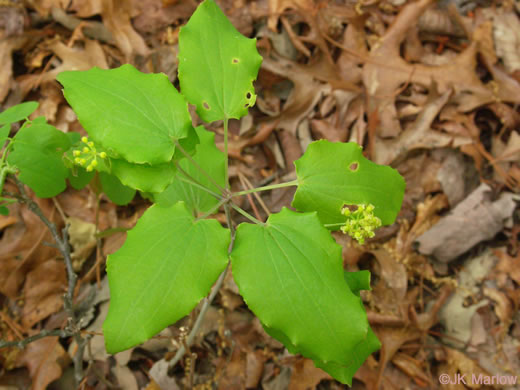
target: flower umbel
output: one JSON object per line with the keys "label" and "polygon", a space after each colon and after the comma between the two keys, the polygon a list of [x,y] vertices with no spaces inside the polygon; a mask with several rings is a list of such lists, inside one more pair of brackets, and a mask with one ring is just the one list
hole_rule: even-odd
{"label": "flower umbel", "polygon": [[93,171],[98,165],[97,158],[105,159],[108,155],[104,152],[98,153],[95,147],[94,142],[88,140],[85,136],[80,139],[84,145],[73,151],[74,163],[83,167],[89,172]]}
{"label": "flower umbel", "polygon": [[374,206],[371,204],[358,204],[356,210],[352,211],[348,206],[344,206],[341,211],[342,213],[347,219],[344,225],[340,228],[343,233],[347,234],[356,240],[361,244],[364,244],[365,239],[374,237],[374,230],[381,226],[382,224],[380,219],[373,214]]}

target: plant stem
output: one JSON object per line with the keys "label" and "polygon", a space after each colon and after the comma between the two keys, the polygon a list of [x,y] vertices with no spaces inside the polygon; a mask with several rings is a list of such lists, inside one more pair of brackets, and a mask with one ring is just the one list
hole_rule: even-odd
{"label": "plant stem", "polygon": [[327,228],[334,227],[344,226],[345,224],[345,222],[341,223],[327,224],[322,225]]}
{"label": "plant stem", "polygon": [[244,195],[257,192],[264,191],[281,188],[292,186],[297,186],[298,184],[298,179],[288,182],[271,185],[260,187],[233,193],[232,197]]}
{"label": "plant stem", "polygon": [[11,138],[10,140],[9,138],[6,147],[5,145],[4,151],[0,159],[0,196],[2,193],[7,174],[14,174],[16,170],[8,165],[5,165],[5,160],[9,150],[12,146]]}
{"label": "plant stem", "polygon": [[262,222],[257,219],[236,205],[232,203],[230,203],[231,207],[245,217],[254,223],[257,224],[264,226],[265,226],[265,223]]}
{"label": "plant stem", "polygon": [[179,180],[183,181],[204,191],[210,194],[219,200],[222,199],[222,196],[211,190],[205,186],[201,184],[184,170],[180,166],[177,162],[176,164],[177,168],[185,177],[186,178],[180,177],[179,176]]}
{"label": "plant stem", "polygon": [[8,166],[3,166],[0,170],[0,194],[2,194],[3,189],[7,174],[11,174],[14,173],[14,169]]}
{"label": "plant stem", "polygon": [[230,187],[229,182],[229,174],[228,170],[229,166],[228,145],[228,123],[229,119],[225,117],[224,122],[224,144],[225,164],[225,183],[226,189],[227,191]]}
{"label": "plant stem", "polygon": [[217,210],[225,203],[227,202],[227,199],[221,199],[218,203],[218,204],[213,207],[207,212],[200,216],[196,218],[196,221],[204,219],[210,215],[211,215]]}
{"label": "plant stem", "polygon": [[[217,188],[218,188],[220,192],[224,192],[224,190],[201,166],[194,160],[190,154],[186,152],[182,146],[180,145],[178,141],[175,141],[175,145],[194,167],[198,170]],[[178,168],[181,165],[177,164],[176,164]]]}

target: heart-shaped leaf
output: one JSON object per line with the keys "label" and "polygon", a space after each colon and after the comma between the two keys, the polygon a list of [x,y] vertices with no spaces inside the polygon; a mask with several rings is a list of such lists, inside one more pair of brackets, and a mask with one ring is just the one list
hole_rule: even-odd
{"label": "heart-shaped leaf", "polygon": [[156,205],[150,207],[129,232],[125,243],[118,251],[107,258],[107,269],[110,292],[110,304],[108,314],[103,326],[106,348],[109,353],[115,353],[129,348],[143,342],[189,313],[202,298],[207,295],[212,285],[227,264],[230,233],[215,220],[202,220],[196,221],[182,201],[167,208]]}
{"label": "heart-shaped leaf", "polygon": [[249,307],[272,334],[289,348],[324,364],[332,364],[354,373],[367,355],[358,353],[358,348],[368,337],[368,321],[360,298],[353,294],[345,281],[342,265],[341,247],[335,242],[328,230],[323,227],[315,213],[300,214],[284,208],[280,213],[271,215],[264,226],[248,224],[239,225],[231,255],[233,275],[243,297]]}

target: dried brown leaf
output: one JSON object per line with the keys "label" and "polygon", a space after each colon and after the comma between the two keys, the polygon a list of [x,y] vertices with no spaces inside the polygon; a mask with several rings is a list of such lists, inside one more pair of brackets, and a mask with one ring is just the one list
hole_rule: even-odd
{"label": "dried brown leaf", "polygon": [[104,23],[112,34],[118,47],[128,60],[135,54],[146,56],[149,54],[149,49],[144,40],[134,29],[130,19],[132,15],[133,9],[131,0],[107,0],[102,3],[102,9],[101,13]]}
{"label": "dried brown leaf", "polygon": [[496,48],[496,54],[503,59],[502,60],[507,71],[510,73],[520,69],[520,22],[517,15],[512,12],[508,13],[500,14],[494,17],[493,26],[493,32]]}
{"label": "dried brown leaf", "polygon": [[293,370],[290,383],[289,384],[289,390],[314,390],[321,380],[332,379],[330,375],[315,366],[312,360],[300,357],[293,364]]}
{"label": "dried brown leaf", "polygon": [[66,276],[64,263],[56,260],[49,260],[41,264],[27,274],[24,289],[25,304],[22,313],[22,324],[28,329],[41,320],[58,311],[63,307],[63,295],[66,289]]}
{"label": "dried brown leaf", "polygon": [[20,356],[18,362],[19,366],[27,366],[32,380],[32,385],[31,389],[36,390],[45,390],[51,382],[61,377],[63,369],[71,362],[69,356],[60,344],[57,337],[45,337],[29,344]]}

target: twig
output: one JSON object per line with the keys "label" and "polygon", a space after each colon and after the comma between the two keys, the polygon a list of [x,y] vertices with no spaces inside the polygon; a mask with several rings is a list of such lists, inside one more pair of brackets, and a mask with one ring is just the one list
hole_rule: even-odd
{"label": "twig", "polygon": [[66,295],[65,308],[72,319],[75,320],[75,314],[72,308],[73,294],[77,278],[72,266],[72,260],[70,254],[70,249],[68,241],[68,227],[66,226],[62,230],[63,237],[60,237],[55,224],[49,220],[47,218],[43,213],[37,203],[27,196],[24,186],[14,175],[13,178],[20,192],[21,197],[19,199],[24,203],[26,203],[30,211],[37,215],[40,219],[48,228],[56,243],[56,247],[64,257],[67,271],[68,283],[68,289]]}
{"label": "twig", "polygon": [[68,228],[67,224],[62,230],[60,237],[56,225],[47,218],[36,202],[29,197],[25,191],[24,184],[20,182],[16,176],[12,177],[19,191],[15,196],[19,201],[26,204],[29,210],[39,217],[49,230],[56,244],[56,248],[60,251],[64,259],[67,271],[68,285],[67,291],[64,295],[64,307],[69,317],[67,326],[64,330],[44,331],[17,342],[11,342],[13,345],[24,346],[33,341],[52,335],[62,337],[66,337],[73,336],[77,344],[77,350],[73,359],[74,363],[76,383],[80,383],[83,377],[83,357],[84,349],[88,340],[88,337],[84,339],[80,334],[79,323],[80,320],[76,314],[73,301],[74,297],[74,292],[77,280],[77,276],[73,269],[68,238]]}
{"label": "twig", "polygon": [[21,349],[30,343],[46,337],[53,336],[57,336],[61,338],[72,336],[74,334],[67,330],[56,329],[51,331],[47,330],[43,330],[37,334],[33,335],[21,340],[15,341],[0,341],[0,348],[13,347],[17,347]]}

